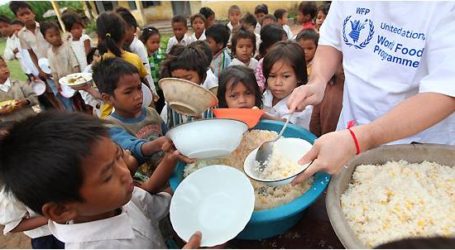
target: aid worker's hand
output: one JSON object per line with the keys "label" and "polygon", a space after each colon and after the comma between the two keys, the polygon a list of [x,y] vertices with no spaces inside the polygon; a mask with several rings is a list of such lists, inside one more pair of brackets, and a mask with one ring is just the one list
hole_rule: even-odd
{"label": "aid worker's hand", "polygon": [[290,112],[295,112],[295,111],[299,112],[304,110],[306,106],[319,104],[322,100],[324,96],[325,86],[324,84],[313,84],[309,82],[308,84],[299,86],[300,87],[295,88],[289,97],[287,104],[288,108]]}

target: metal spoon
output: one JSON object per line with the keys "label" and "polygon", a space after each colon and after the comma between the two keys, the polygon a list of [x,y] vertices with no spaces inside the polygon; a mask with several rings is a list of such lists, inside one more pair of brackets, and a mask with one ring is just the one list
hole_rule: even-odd
{"label": "metal spoon", "polygon": [[266,162],[267,162],[272,154],[273,150],[273,144],[281,137],[287,126],[289,122],[292,117],[293,113],[291,113],[289,117],[287,119],[285,123],[278,136],[273,140],[264,142],[258,149],[255,159],[259,164],[259,171],[262,173],[267,166]]}

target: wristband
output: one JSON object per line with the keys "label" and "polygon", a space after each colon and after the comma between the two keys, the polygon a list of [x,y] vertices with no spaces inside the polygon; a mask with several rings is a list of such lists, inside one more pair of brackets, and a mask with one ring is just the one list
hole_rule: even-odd
{"label": "wristband", "polygon": [[348,124],[347,129],[348,129],[355,144],[356,150],[356,155],[359,155],[360,153],[360,148],[358,140],[355,134],[351,129],[351,126],[352,128],[355,124],[355,121],[352,120],[348,122]]}

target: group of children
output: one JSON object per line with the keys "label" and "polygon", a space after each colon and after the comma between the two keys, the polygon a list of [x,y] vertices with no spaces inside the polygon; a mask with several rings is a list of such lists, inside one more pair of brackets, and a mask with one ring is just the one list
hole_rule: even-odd
{"label": "group of children", "polygon": [[[68,248],[136,248],[166,248],[157,223],[167,215],[171,196],[163,191],[178,160],[192,161],[176,151],[171,141],[164,136],[167,130],[181,123],[197,119],[212,117],[210,110],[198,117],[183,116],[167,106],[158,82],[161,78],[170,77],[188,80],[217,94],[220,108],[260,108],[265,110],[264,119],[285,120],[291,117],[285,102],[296,87],[307,83],[318,40],[318,21],[327,13],[325,5],[319,13],[314,2],[300,3],[298,20],[305,28],[294,36],[287,23],[287,10],[279,9],[270,15],[266,4],[257,5],[253,14],[245,13],[235,4],[228,9],[229,21],[227,25],[216,22],[214,11],[206,6],[189,19],[194,34],[188,35],[187,18],[176,15],[171,22],[174,36],[170,38],[166,49],[160,47],[161,34],[154,26],[145,26],[138,35],[138,24],[128,9],[123,8],[101,13],[96,21],[97,46],[93,48],[91,39],[83,32],[84,24],[78,14],[70,11],[63,14],[62,19],[68,32],[62,36],[58,24],[49,21],[36,23],[32,8],[25,2],[14,1],[10,3],[11,9],[25,26],[19,29],[7,19],[0,17],[0,32],[9,38],[16,36],[19,43],[12,52],[30,55],[27,75],[34,81],[40,80],[46,83],[47,94],[37,98],[29,85],[10,79],[5,60],[0,59],[0,101],[17,100],[14,104],[0,108],[1,131],[0,150],[0,204],[8,213],[0,218],[0,224],[6,225],[3,233],[23,231],[32,238],[33,248],[62,247],[62,242]],[[335,105],[322,102],[321,107],[307,107],[304,111],[294,113],[290,122],[314,131],[311,124],[317,126],[316,135],[334,130],[323,112]],[[82,87],[70,98],[63,97],[59,79],[74,72],[91,72],[95,85]],[[45,108],[68,109],[90,113],[93,109],[102,120],[77,112],[44,112],[34,116],[32,106],[39,102]],[[153,93],[153,104],[145,107],[143,102],[144,86]],[[338,86],[331,93],[338,96],[341,77],[335,76],[330,84]],[[38,61],[47,58],[51,73],[45,73]],[[338,120],[339,110],[332,110],[329,117]]]}

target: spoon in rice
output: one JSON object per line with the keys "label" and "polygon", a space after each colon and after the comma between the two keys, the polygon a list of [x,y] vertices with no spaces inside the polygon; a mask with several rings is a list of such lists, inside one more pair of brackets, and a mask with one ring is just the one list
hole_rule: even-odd
{"label": "spoon in rice", "polygon": [[291,118],[292,118],[293,113],[293,111],[287,119],[283,127],[277,137],[273,140],[264,142],[258,149],[255,159],[258,162],[259,166],[259,171],[262,173],[267,166],[271,156],[273,152],[273,148],[274,142],[275,142],[279,139],[280,139],[288,124]]}

